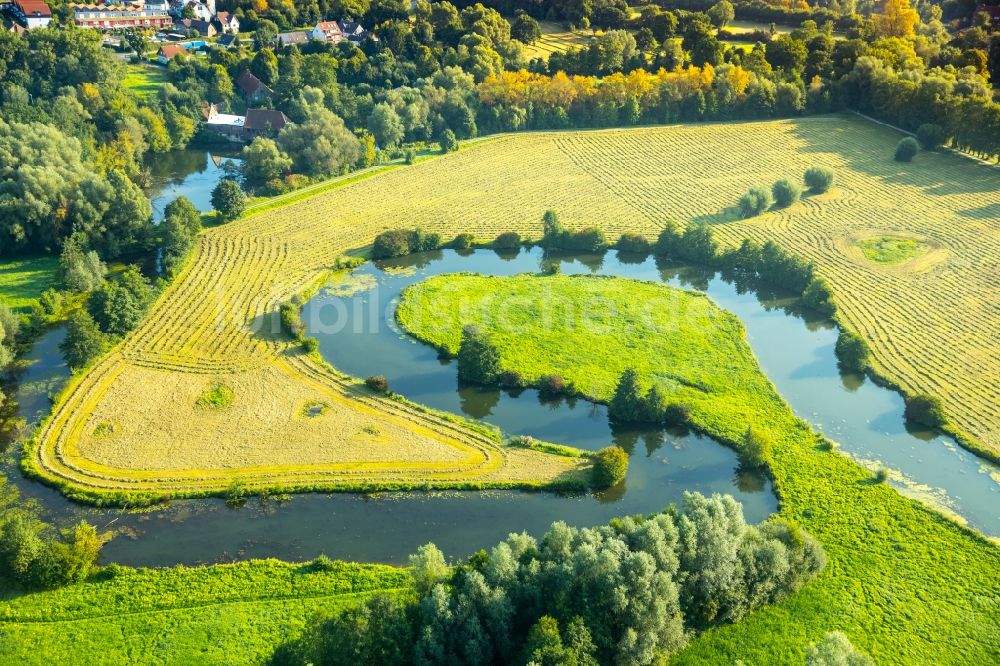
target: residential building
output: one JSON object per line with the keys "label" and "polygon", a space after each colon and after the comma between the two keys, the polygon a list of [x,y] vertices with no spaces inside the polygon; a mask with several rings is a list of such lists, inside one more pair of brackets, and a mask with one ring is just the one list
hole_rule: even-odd
{"label": "residential building", "polygon": [[310,39],[310,33],[305,31],[293,31],[289,32],[279,33],[277,40],[278,46],[285,47],[295,45],[302,45],[308,43]]}
{"label": "residential building", "polygon": [[312,39],[323,41],[334,44],[344,40],[344,36],[339,25],[336,21],[325,21],[317,24],[311,33]]}
{"label": "residential building", "polygon": [[291,122],[285,114],[278,110],[264,109],[248,109],[245,116],[220,113],[214,103],[202,109],[206,128],[211,130],[235,142],[249,142],[258,136],[274,136]]}
{"label": "residential building", "polygon": [[52,12],[49,6],[41,0],[12,0],[10,7],[10,11],[13,18],[21,23],[26,29],[43,28],[48,26],[52,19]]}
{"label": "residential building", "polygon": [[213,37],[218,33],[212,22],[199,19],[175,19],[174,24],[178,30],[189,31],[194,31],[204,37]]}
{"label": "residential building", "polygon": [[239,43],[239,37],[235,34],[229,33],[221,36],[216,42],[216,46],[226,49],[229,49],[237,47]]}
{"label": "residential building", "polygon": [[211,21],[216,14],[216,7],[215,0],[170,0],[170,6],[169,13],[178,18],[183,18],[185,9],[190,9],[192,18],[205,21]]}
{"label": "residential building", "polygon": [[369,37],[369,33],[363,28],[361,24],[355,21],[346,21],[342,20],[338,22],[343,36],[350,41],[356,44],[360,43]]}
{"label": "residential building", "polygon": [[165,44],[160,47],[157,56],[157,61],[164,65],[168,64],[175,57],[187,55],[187,50],[183,44]]}
{"label": "residential building", "polygon": [[160,28],[169,27],[172,22],[165,9],[165,5],[152,3],[148,4],[141,2],[117,5],[113,4],[71,4],[75,23],[77,27],[106,31],[137,27],[148,28]]}
{"label": "residential building", "polygon": [[273,93],[270,88],[266,85],[247,68],[241,73],[236,82],[236,86],[242,97],[248,102],[259,102],[271,97]]}
{"label": "residential building", "polygon": [[213,23],[220,34],[238,34],[240,30],[240,24],[238,19],[229,12],[224,11],[220,11],[215,16]]}

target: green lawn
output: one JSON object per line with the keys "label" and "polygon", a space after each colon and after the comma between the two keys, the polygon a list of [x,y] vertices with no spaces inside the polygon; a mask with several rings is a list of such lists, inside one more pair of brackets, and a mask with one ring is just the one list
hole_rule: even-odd
{"label": "green lawn", "polygon": [[43,292],[50,288],[56,287],[58,283],[58,257],[41,257],[29,259],[0,260],[0,299],[13,309],[24,312],[28,310],[38,299]]}
{"label": "green lawn", "polygon": [[865,257],[872,261],[883,264],[896,264],[924,253],[925,245],[915,240],[899,238],[888,236],[882,236],[861,241],[859,244]]}
{"label": "green lawn", "polygon": [[140,63],[138,64],[128,64],[126,75],[123,82],[125,87],[135,92],[137,96],[143,99],[153,96],[158,92],[163,83],[167,82],[166,69],[158,64],[148,63]]}
{"label": "green lawn", "polygon": [[328,570],[319,570],[310,564],[296,565],[270,560],[209,567],[144,570],[114,568],[115,575],[99,574],[88,582],[53,591],[0,596],[0,663],[19,664],[251,664],[264,662],[278,644],[297,635],[316,612],[334,612],[380,591],[396,594],[409,593],[411,582],[407,571],[389,566],[334,563]]}
{"label": "green lawn", "polygon": [[[1000,651],[1000,548],[871,478],[871,474],[841,454],[828,450],[808,425],[796,418],[758,367],[737,319],[702,297],[661,285],[614,278],[521,275],[504,279],[465,274],[435,277],[406,289],[397,313],[402,324],[417,336],[445,348],[455,349],[462,324],[476,323],[495,339],[504,367],[530,377],[557,372],[585,393],[605,401],[622,369],[631,365],[692,406],[693,423],[719,440],[738,441],[750,422],[771,431],[774,442],[770,466],[783,515],[798,522],[823,542],[830,562],[819,578],[791,598],[756,612],[737,624],[713,630],[697,638],[671,661],[683,664],[729,664],[739,659],[748,664],[802,663],[808,645],[839,629],[880,664],[948,664],[997,663]],[[567,312],[589,313],[571,318],[575,326],[565,326]]]}

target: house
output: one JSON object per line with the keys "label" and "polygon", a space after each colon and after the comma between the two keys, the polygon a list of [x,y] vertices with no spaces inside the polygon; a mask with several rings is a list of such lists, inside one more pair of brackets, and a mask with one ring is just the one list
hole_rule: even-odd
{"label": "house", "polygon": [[258,136],[268,136],[275,135],[292,121],[281,111],[269,109],[248,109],[243,124],[245,140],[249,141]]}
{"label": "house", "polygon": [[214,103],[202,109],[205,127],[210,130],[217,133],[234,142],[249,142],[258,136],[273,136],[290,123],[288,117],[280,111],[267,109],[248,109],[245,116],[220,113]]}
{"label": "house", "polygon": [[229,34],[234,35],[239,33],[240,27],[239,20],[229,12],[221,11],[214,16],[213,24],[220,34]]}
{"label": "house", "polygon": [[180,29],[187,31],[193,30],[203,37],[213,37],[218,33],[212,22],[199,19],[180,19],[173,22]]}
{"label": "house", "polygon": [[180,44],[165,44],[160,47],[157,56],[157,61],[165,65],[169,63],[175,57],[187,55],[187,51],[184,45]]}
{"label": "house", "polygon": [[215,45],[221,48],[228,49],[239,47],[239,39],[237,35],[232,33],[222,35],[217,41]]}
{"label": "house", "polygon": [[989,19],[990,24],[995,28],[1000,28],[1000,5],[991,5],[981,4],[977,6],[973,16],[975,16],[981,13],[986,15]]}
{"label": "house", "polygon": [[183,18],[185,11],[189,9],[192,18],[205,21],[210,22],[216,14],[215,4],[215,0],[171,0],[169,13],[178,18]]}
{"label": "house", "polygon": [[10,7],[10,11],[13,17],[29,30],[35,28],[44,28],[48,26],[52,19],[52,12],[49,6],[41,0],[12,0]]}
{"label": "house", "polygon": [[369,33],[357,22],[340,20],[339,24],[341,31],[345,38],[354,43],[359,44],[369,37]]}
{"label": "house", "polygon": [[119,30],[127,28],[163,28],[171,25],[171,20],[166,11],[165,5],[157,3],[145,3],[141,1],[133,3],[119,5],[111,4],[69,4],[73,12],[74,22],[77,27],[105,31]]}
{"label": "house", "polygon": [[266,85],[247,68],[241,73],[236,82],[237,87],[242,97],[249,102],[258,102],[270,98],[273,94],[270,88]]}
{"label": "house", "polygon": [[344,40],[344,36],[339,25],[336,21],[325,21],[317,24],[311,33],[311,37],[316,40],[336,44]]}
{"label": "house", "polygon": [[302,45],[308,43],[310,39],[310,33],[305,31],[291,31],[293,32],[278,33],[277,42],[279,46],[284,47],[295,45]]}
{"label": "house", "polygon": [[2,31],[9,32],[19,35],[25,35],[27,32],[27,28],[15,21],[11,20],[2,20]]}

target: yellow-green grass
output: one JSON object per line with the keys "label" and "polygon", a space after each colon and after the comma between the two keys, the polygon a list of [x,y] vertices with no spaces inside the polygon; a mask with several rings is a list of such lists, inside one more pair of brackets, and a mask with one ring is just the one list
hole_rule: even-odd
{"label": "yellow-green grass", "polygon": [[8,259],[0,260],[0,302],[4,303],[16,311],[25,312],[36,303],[43,292],[58,285],[58,259],[54,257],[41,257],[25,259]]}
{"label": "yellow-green grass", "polygon": [[820,578],[787,600],[699,638],[673,661],[684,664],[777,663],[802,664],[806,647],[832,629],[843,630],[879,664],[963,664],[995,660],[1000,647],[1000,549],[873,480],[869,473],[821,443],[814,432],[793,414],[755,362],[739,320],[704,297],[661,285],[617,278],[548,276],[488,277],[462,274],[433,277],[404,291],[398,317],[412,334],[440,347],[455,351],[464,324],[477,324],[499,348],[502,368],[517,371],[530,380],[549,373],[559,374],[583,393],[606,402],[621,371],[630,366],[663,389],[670,399],[690,404],[694,424],[720,440],[738,443],[750,422],[770,433],[774,441],[770,457],[775,489],[781,499],[780,512],[820,538],[830,559]]}
{"label": "yellow-green grass", "polygon": [[531,60],[535,58],[541,58],[547,61],[551,54],[557,52],[561,53],[573,48],[577,48],[587,45],[594,33],[587,31],[568,31],[561,23],[546,21],[540,21],[541,33],[541,38],[533,44],[524,46],[523,52],[526,59]]}
{"label": "yellow-green grass", "polygon": [[167,81],[166,69],[158,64],[148,63],[131,63],[126,66],[126,75],[123,81],[124,86],[134,92],[139,98],[144,99],[157,95],[162,85]]}
{"label": "yellow-green grass", "polygon": [[859,242],[862,252],[868,259],[881,264],[898,264],[920,255],[926,250],[925,246],[917,240],[888,236],[880,236]]}
{"label": "yellow-green grass", "polygon": [[[537,133],[506,136],[416,165],[397,168],[203,232],[188,265],[153,306],[145,322],[118,347],[68,388],[24,459],[38,474],[70,491],[86,488],[160,490],[171,493],[219,491],[234,477],[268,486],[295,481],[300,487],[389,483],[386,475],[367,477],[362,470],[374,459],[357,460],[350,484],[331,466],[353,462],[326,452],[316,437],[341,452],[366,424],[387,432],[378,422],[415,407],[375,397],[296,349],[270,326],[279,305],[325,276],[343,253],[361,251],[382,229],[419,226],[449,238],[466,231],[485,242],[508,230],[538,237],[542,212],[553,207],[570,228],[599,225],[613,238],[626,231],[654,238],[665,219],[709,221],[722,242],[733,246],[746,236],[772,241],[815,261],[832,285],[844,324],[869,340],[876,370],[909,392],[939,394],[954,421],[992,447],[1000,446],[1000,409],[997,405],[1000,345],[994,344],[1000,323],[994,279],[999,248],[1000,171],[950,154],[926,153],[907,165],[891,160],[898,133],[851,115],[785,121],[694,125],[587,132]],[[800,175],[813,163],[833,167],[838,178],[831,192],[749,220],[737,219],[734,203],[749,186]],[[435,452],[429,463],[451,455],[453,440],[502,459],[488,482],[500,483],[513,455],[462,426],[424,415],[421,421],[431,432],[402,438]],[[899,235],[903,232],[926,238],[940,250],[897,266],[883,267],[862,256],[854,241],[858,234]],[[234,406],[224,410],[195,410],[194,401],[214,381],[234,387]],[[178,394],[153,411],[138,406],[147,387],[176,385]],[[301,408],[311,400],[329,401],[341,410],[301,423]],[[92,439],[92,428],[105,420],[130,437]],[[393,478],[420,485],[429,479],[406,470]],[[324,465],[306,484],[300,477],[308,465]],[[249,427],[258,414],[266,415],[262,427]],[[289,432],[302,449],[287,447]],[[360,405],[366,413],[347,418]],[[468,469],[457,472],[468,483]]]}
{"label": "yellow-green grass", "polygon": [[387,566],[333,563],[321,568],[309,563],[298,565],[269,560],[208,567],[161,570],[114,568],[79,584],[52,591],[0,595],[0,662],[12,664],[264,664],[276,645],[298,635],[315,613],[332,614],[375,594],[413,595],[410,576],[405,570]]}

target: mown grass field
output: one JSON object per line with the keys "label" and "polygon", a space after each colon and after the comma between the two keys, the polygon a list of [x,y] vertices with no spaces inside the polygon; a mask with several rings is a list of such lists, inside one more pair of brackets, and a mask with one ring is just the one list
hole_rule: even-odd
{"label": "mown grass field", "polygon": [[29,259],[0,260],[0,301],[17,311],[26,312],[48,288],[58,287],[58,257],[41,257]]}
{"label": "mown grass field", "polygon": [[308,620],[318,612],[334,613],[377,593],[412,595],[411,578],[405,570],[387,566],[334,563],[325,571],[308,564],[296,565],[270,560],[200,568],[180,568],[160,571],[118,568],[113,578],[102,572],[87,582],[48,592],[0,595],[0,662],[10,664],[263,664],[278,644],[300,633]]}
{"label": "mown grass field", "polygon": [[[1000,352],[996,284],[1000,239],[1000,170],[949,154],[922,153],[909,165],[891,160],[898,133],[856,117],[834,116],[788,121],[695,125],[588,132],[542,133],[502,137],[410,167],[401,167],[204,232],[189,265],[160,298],[141,327],[65,392],[27,459],[48,479],[79,489],[160,488],[171,493],[219,491],[226,479],[314,488],[313,484],[347,487],[396,480],[427,482],[409,466],[367,475],[372,459],[345,459],[335,453],[356,434],[357,418],[331,417],[328,425],[302,420],[300,400],[337,400],[346,413],[363,404],[368,419],[387,419],[405,406],[359,393],[356,383],[332,373],[314,356],[299,354],[272,326],[278,305],[323,278],[341,254],[365,247],[379,231],[402,226],[422,226],[449,238],[466,231],[485,241],[509,229],[538,237],[543,211],[555,208],[570,228],[598,224],[613,238],[626,230],[655,237],[664,219],[710,222],[723,242],[735,244],[747,236],[774,241],[816,262],[833,287],[844,323],[871,342],[876,370],[909,391],[940,394],[953,420],[991,447],[1000,448]],[[751,185],[799,175],[813,163],[835,168],[838,180],[830,192],[749,220],[738,220],[734,202]],[[938,249],[901,265],[885,266],[862,256],[855,239],[864,234],[917,236]],[[230,409],[194,411],[197,397],[218,381],[234,388]],[[178,398],[155,410],[140,409],[137,396],[162,385],[175,385]],[[427,415],[429,429],[468,446],[473,436],[463,427]],[[100,421],[118,419],[129,439],[91,437]],[[503,483],[503,471],[493,478],[463,466],[450,481]],[[241,462],[267,459],[279,461],[267,471]],[[318,436],[324,443],[289,448],[287,441],[310,442]],[[494,443],[485,456],[511,455]],[[168,471],[163,450],[176,452]],[[517,468],[505,458],[499,468]]]}
{"label": "mown grass field", "polygon": [[138,97],[145,99],[156,95],[163,83],[167,81],[166,69],[160,65],[147,62],[145,63],[131,63],[127,65],[126,75],[123,81],[124,86],[133,91]]}
{"label": "mown grass field", "polygon": [[434,277],[407,289],[400,304],[399,319],[414,335],[440,347],[455,349],[463,324],[478,324],[499,348],[504,369],[519,371],[528,380],[556,372],[585,394],[606,402],[621,371],[630,366],[691,407],[694,424],[720,440],[738,443],[749,422],[769,431],[774,440],[771,465],[782,512],[820,539],[831,561],[818,579],[785,601],[694,640],[672,663],[693,664],[751,663],[756,664],[802,664],[806,648],[830,630],[841,630],[880,664],[965,664],[995,661],[1000,652],[1000,549],[871,479],[871,475],[840,454],[823,447],[806,424],[796,418],[760,370],[737,318],[713,305],[709,299],[661,285],[617,278],[548,276],[487,277],[463,274]]}
{"label": "mown grass field", "polygon": [[525,58],[529,60],[540,58],[547,61],[550,54],[557,52],[561,53],[573,48],[577,48],[588,45],[593,33],[589,31],[568,31],[565,26],[557,22],[539,21],[542,35],[538,41],[530,45],[525,44],[523,50]]}

